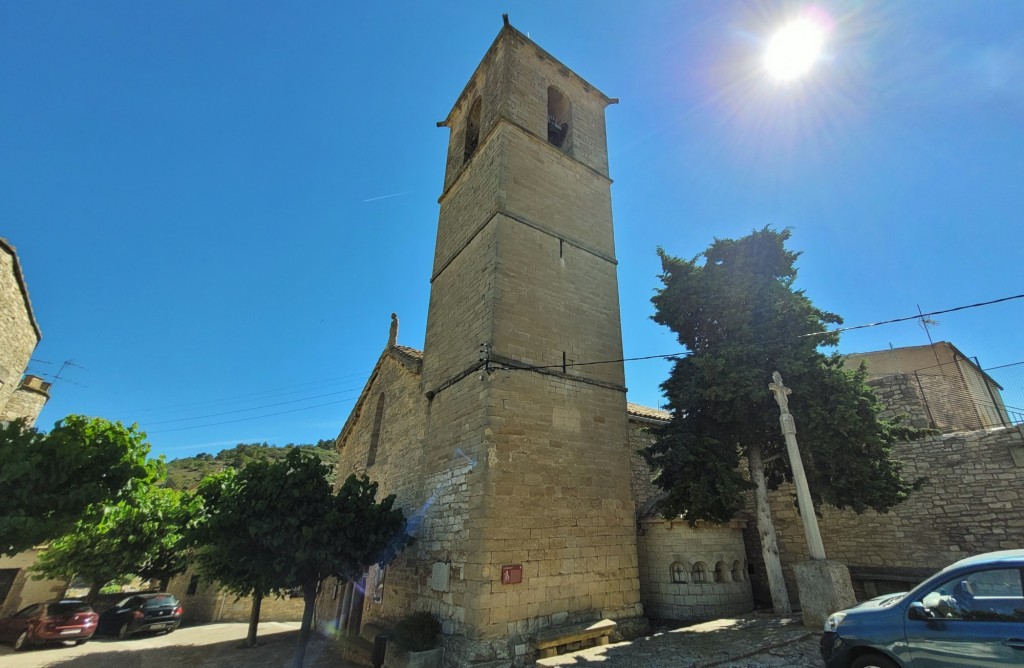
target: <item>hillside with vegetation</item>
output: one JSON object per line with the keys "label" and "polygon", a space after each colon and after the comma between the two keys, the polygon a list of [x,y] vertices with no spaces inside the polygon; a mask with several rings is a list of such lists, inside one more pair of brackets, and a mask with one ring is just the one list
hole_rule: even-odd
{"label": "hillside with vegetation", "polygon": [[334,483],[334,467],[339,459],[333,439],[319,441],[315,444],[291,444],[280,446],[266,444],[239,444],[232,448],[223,450],[215,455],[201,453],[193,457],[180,458],[167,462],[167,478],[164,484],[168,487],[181,490],[194,490],[202,479],[207,476],[228,468],[240,469],[252,461],[272,461],[283,460],[289,451],[296,448],[315,453],[331,470],[331,482]]}

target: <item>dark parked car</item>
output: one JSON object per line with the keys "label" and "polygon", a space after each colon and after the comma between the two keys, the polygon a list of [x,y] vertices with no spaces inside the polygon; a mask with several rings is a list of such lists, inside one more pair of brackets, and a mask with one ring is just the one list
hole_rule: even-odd
{"label": "dark parked car", "polygon": [[125,639],[137,633],[162,631],[170,633],[180,625],[183,609],[176,597],[168,593],[145,593],[126,597],[101,614],[99,618],[98,632],[114,635],[121,639]]}
{"label": "dark parked car", "polygon": [[13,642],[15,650],[24,650],[30,645],[73,641],[77,644],[83,644],[91,638],[96,630],[98,615],[89,604],[79,600],[59,600],[31,605],[12,615],[0,620],[0,641]]}
{"label": "dark parked car", "polygon": [[832,614],[826,622],[821,644],[821,653],[827,668],[986,668],[1024,665],[1024,549],[988,553],[959,561],[937,573],[908,593],[881,596],[853,608]]}

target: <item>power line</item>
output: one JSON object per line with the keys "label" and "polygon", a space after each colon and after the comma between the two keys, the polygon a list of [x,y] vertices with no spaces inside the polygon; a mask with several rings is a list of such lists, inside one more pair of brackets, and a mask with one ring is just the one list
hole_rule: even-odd
{"label": "power line", "polygon": [[223,412],[190,417],[150,422],[144,424],[155,425],[202,419],[256,410],[306,401],[351,392],[361,388],[350,388],[345,390],[292,400],[281,402]]}
{"label": "power line", "polygon": [[[793,338],[802,338],[825,335],[874,327],[908,321],[926,317],[986,306],[1013,300],[1024,298],[1024,293],[989,301],[981,302],[935,311],[827,331],[799,335]],[[532,370],[555,369],[658,359],[685,357],[693,354],[687,350],[675,353],[652,355],[606,360],[547,365],[500,366],[500,370]],[[163,433],[222,425],[293,413],[341,403],[347,400],[342,400],[280,412],[201,425],[155,431],[151,433]],[[245,409],[206,416],[207,417],[259,409],[260,407]],[[163,423],[203,418],[197,417],[165,421]],[[273,404],[266,406],[279,405],[295,402],[281,402],[281,404]]]}
{"label": "power line", "polygon": [[[850,331],[870,328],[959,311],[991,305],[1012,300],[1024,298],[1024,294],[1012,296],[925,313],[919,313],[915,315],[824,331],[798,335],[792,338],[807,338],[817,336],[823,336]],[[501,370],[530,370],[553,369],[635,361],[664,358],[683,357],[692,355],[692,351],[682,351],[675,353],[596,361],[534,366],[536,365],[527,365],[511,367],[501,366]]]}
{"label": "power line", "polygon": [[1024,294],[1020,294],[1012,296],[941,310],[882,321],[831,330],[826,332],[813,333],[801,335],[800,338],[810,337],[863,329],[902,322],[927,318],[931,316],[938,315],[1005,302],[1012,300],[1024,298]]}
{"label": "power line", "polygon": [[347,400],[339,400],[316,405],[268,414],[206,424],[152,431],[147,433],[164,433],[195,429],[254,420],[309,410],[343,403]]}

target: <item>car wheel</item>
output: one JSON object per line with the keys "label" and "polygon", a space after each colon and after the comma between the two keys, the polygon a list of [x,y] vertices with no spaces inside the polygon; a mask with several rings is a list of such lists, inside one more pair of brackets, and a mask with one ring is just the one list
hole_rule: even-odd
{"label": "car wheel", "polygon": [[898,668],[897,664],[882,655],[876,654],[867,654],[859,657],[850,664],[850,668]]}
{"label": "car wheel", "polygon": [[27,630],[21,633],[16,639],[14,643],[14,649],[17,651],[22,651],[26,649],[28,645],[28,634]]}
{"label": "car wheel", "polygon": [[75,646],[79,646],[84,645],[87,641],[88,643],[88,639],[81,639],[75,641]]}
{"label": "car wheel", "polygon": [[127,639],[131,636],[128,622],[124,622],[121,626],[118,631],[117,635],[118,639],[123,640]]}

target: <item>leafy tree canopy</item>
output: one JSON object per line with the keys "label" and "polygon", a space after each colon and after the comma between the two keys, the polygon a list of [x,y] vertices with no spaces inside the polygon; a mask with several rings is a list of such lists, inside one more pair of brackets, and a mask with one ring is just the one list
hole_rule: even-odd
{"label": "leafy tree canopy", "polygon": [[717,239],[701,254],[688,261],[660,252],[663,285],[653,298],[655,321],[670,328],[690,354],[675,359],[670,376],[662,385],[672,417],[668,425],[656,431],[657,442],[644,454],[658,474],[656,482],[668,495],[661,508],[667,516],[683,516],[692,523],[698,520],[727,521],[735,516],[744,504],[744,492],[750,485],[740,471],[740,461],[751,443],[761,446],[768,486],[773,489],[792,479],[779,422],[779,408],[767,386],[776,370],[793,391],[789,406],[796,421],[802,457],[816,505],[823,502],[861,512],[869,507],[883,513],[904,499],[913,488],[902,479],[900,463],[891,458],[892,443],[919,435],[918,431],[878,417],[881,406],[866,382],[865,368],[844,369],[840,355],[819,350],[838,345],[838,333],[828,333],[829,326],[843,323],[838,315],[817,308],[802,290],[795,289],[797,253],[785,248],[791,232],[765,228],[740,239]]}
{"label": "leafy tree canopy", "polygon": [[184,539],[199,517],[200,501],[195,495],[153,486],[138,489],[133,496],[105,506],[93,513],[91,518],[79,522],[71,532],[53,541],[39,556],[33,570],[52,578],[71,578],[76,576],[90,585],[90,601],[105,583],[134,575],[144,579],[159,579],[162,591],[166,588],[171,577],[186,570],[190,556]]}
{"label": "leafy tree canopy", "polygon": [[198,562],[204,576],[217,580],[236,594],[260,597],[302,585],[306,606],[297,654],[299,666],[309,634],[314,600],[321,582],[330,575],[345,580],[360,575],[369,564],[389,562],[408,541],[403,513],[394,506],[394,495],[376,502],[377,484],[364,477],[350,476],[335,494],[327,478],[329,470],[315,455],[292,448],[281,461],[253,461],[237,473],[229,469],[203,481],[198,490],[205,500],[206,520],[197,530]]}
{"label": "leafy tree canopy", "polygon": [[12,555],[58,537],[72,529],[90,507],[131,495],[137,487],[149,484],[163,474],[162,461],[147,459],[150,447],[136,425],[126,427],[120,423],[78,415],[70,415],[56,423],[53,430],[45,434],[16,421],[0,428],[0,529],[0,554]]}

